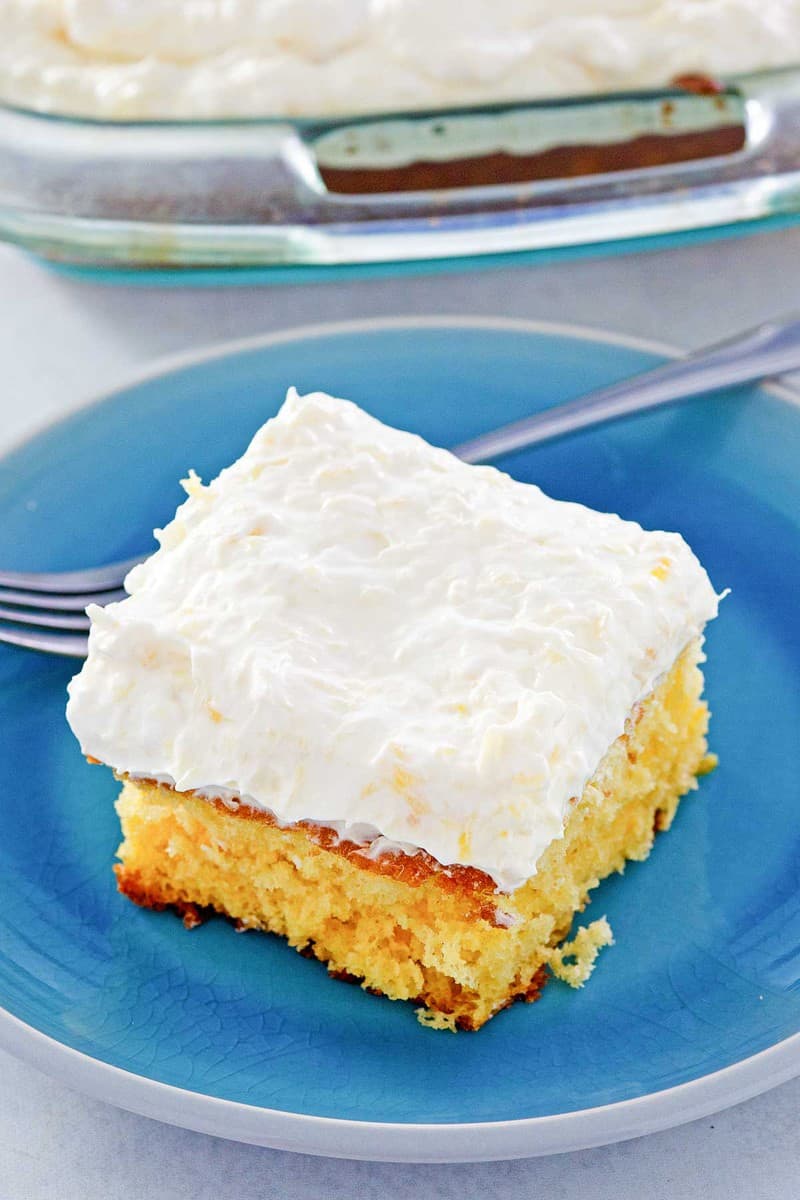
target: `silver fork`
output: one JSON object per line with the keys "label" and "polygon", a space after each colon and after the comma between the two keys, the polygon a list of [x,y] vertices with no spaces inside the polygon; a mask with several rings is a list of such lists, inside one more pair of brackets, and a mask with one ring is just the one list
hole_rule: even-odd
{"label": "silver fork", "polygon": [[123,583],[128,571],[143,559],[139,557],[86,570],[46,573],[0,571],[0,642],[68,657],[86,657],[90,619],[85,615],[86,606],[93,603],[103,606],[126,596]]}
{"label": "silver fork", "polygon": [[[476,463],[629,416],[726,388],[749,383],[800,369],[800,318],[795,317],[778,322],[768,322],[727,340],[562,405],[556,406],[455,447],[453,452],[467,462]],[[140,560],[136,558],[98,568],[62,573],[0,572],[0,642],[60,655],[84,658],[86,654],[89,622],[83,611],[89,603],[104,605],[125,597],[123,582],[129,570]]]}

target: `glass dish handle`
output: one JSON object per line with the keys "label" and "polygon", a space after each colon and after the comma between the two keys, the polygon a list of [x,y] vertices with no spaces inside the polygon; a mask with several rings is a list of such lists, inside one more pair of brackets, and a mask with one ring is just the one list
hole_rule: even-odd
{"label": "glass dish handle", "polygon": [[[800,172],[800,71],[793,69],[739,77],[718,97],[665,93],[655,96],[600,98],[584,102],[522,105],[503,110],[366,119],[300,130],[311,160],[305,163],[305,178],[318,177],[317,219],[335,224],[348,218],[364,228],[376,228],[390,221],[434,221],[438,230],[490,214],[506,219],[501,241],[517,242],[521,226],[543,224],[556,212],[597,217],[605,226],[609,207],[621,205],[630,225],[628,236],[646,232],[647,213],[667,200],[675,206],[674,227],[680,227],[680,214],[688,199],[709,201],[708,224],[745,217],[754,202],[752,187],[744,200],[738,186],[743,182]],[[395,137],[397,154],[403,155],[403,134],[425,162],[426,146],[435,146],[435,131],[447,131],[462,123],[461,145],[477,147],[476,156],[499,148],[504,125],[516,130],[526,119],[546,124],[552,135],[543,148],[557,147],[559,126],[568,139],[565,144],[576,144],[587,130],[607,135],[607,144],[630,139],[638,133],[680,132],[675,123],[681,106],[704,105],[708,111],[727,105],[729,114],[718,123],[743,123],[746,142],[740,151],[712,157],[605,173],[435,190],[351,194],[325,189],[321,179],[332,160],[343,176],[345,166],[359,167],[358,147]],[[800,179],[787,197],[784,187],[766,187],[758,199],[759,216],[796,209],[800,200]],[[667,113],[661,121],[652,113]],[[354,152],[348,163],[347,149]]]}

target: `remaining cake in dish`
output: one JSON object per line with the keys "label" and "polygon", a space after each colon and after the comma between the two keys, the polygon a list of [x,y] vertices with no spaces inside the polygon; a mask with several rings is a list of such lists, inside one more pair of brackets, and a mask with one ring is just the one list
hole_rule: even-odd
{"label": "remaining cake in dish", "polygon": [[583,0],[468,0],[171,0],[2,0],[0,7],[0,95],[5,101],[40,110],[115,120],[336,115],[474,105],[659,86],[688,74],[719,76],[796,63],[800,57],[800,7],[795,0],[615,0],[596,5]]}
{"label": "remaining cake in dish", "polygon": [[142,905],[176,907],[191,924],[207,907],[229,915],[243,927],[273,931],[368,988],[424,1005],[424,1020],[476,1029],[516,997],[536,998],[548,965],[574,985],[582,983],[611,931],[602,919],[561,945],[592,887],[631,858],[644,858],[707,762],[700,662],[703,626],[716,614],[718,598],[699,563],[679,535],[644,531],[636,524],[556,500],[489,467],[471,467],[415,436],[389,428],[346,401],[291,393],[280,412],[259,431],[244,456],[206,487],[192,475],[188,499],[159,537],[160,550],[128,576],[130,599],[92,611],[89,660],[70,686],[68,717],[86,755],[112,766],[124,782],[118,805],[124,836],[117,873],[120,890]]}

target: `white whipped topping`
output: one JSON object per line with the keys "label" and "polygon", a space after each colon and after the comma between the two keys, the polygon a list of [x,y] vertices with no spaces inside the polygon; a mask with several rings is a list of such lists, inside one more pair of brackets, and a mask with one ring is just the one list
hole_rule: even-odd
{"label": "white whipped topping", "polygon": [[0,95],[8,101],[42,110],[116,119],[324,115],[424,108],[663,85],[680,74],[698,72],[721,76],[800,61],[800,4],[795,0],[608,0],[601,6],[593,0],[385,0],[123,0],[0,0]]}
{"label": "white whipped topping", "polygon": [[678,534],[644,531],[636,524],[549,497],[491,467],[471,467],[413,435],[389,428],[346,401],[291,392],[278,415],[257,433],[245,455],[208,486],[188,480],[189,497],[159,536],[160,549],[127,578],[130,598],[102,609],[92,606],[89,660],[69,687],[68,718],[84,752],[123,772],[172,782],[177,789],[240,797],[288,822],[306,819],[369,830],[404,849],[420,846],[443,864],[468,864],[489,873],[504,891],[532,876],[543,850],[561,834],[570,798],[578,796],[632,711],[717,610],[717,597],[701,565]]}

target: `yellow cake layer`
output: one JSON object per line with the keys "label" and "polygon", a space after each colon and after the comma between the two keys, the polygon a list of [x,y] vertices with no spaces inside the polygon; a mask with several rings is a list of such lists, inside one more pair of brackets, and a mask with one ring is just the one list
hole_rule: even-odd
{"label": "yellow cake layer", "polygon": [[422,1003],[427,1024],[475,1029],[518,996],[533,1000],[540,990],[546,965],[576,986],[585,981],[599,946],[611,939],[604,922],[582,932],[573,947],[558,949],[593,887],[628,860],[647,858],[656,830],[669,828],[681,796],[692,788],[706,758],[707,707],[702,700],[701,650],[697,643],[687,649],[664,680],[638,708],[569,813],[563,837],[551,844],[540,860],[535,876],[511,895],[497,894],[489,877],[467,868],[443,869],[422,854],[417,862],[397,853],[372,862],[360,850],[301,826],[281,828],[249,808],[228,809],[225,805],[152,783],[125,781],[117,806],[124,834],[116,869],[120,890],[144,906],[210,907],[249,927],[283,935],[295,948],[311,952],[329,967],[393,998]]}

